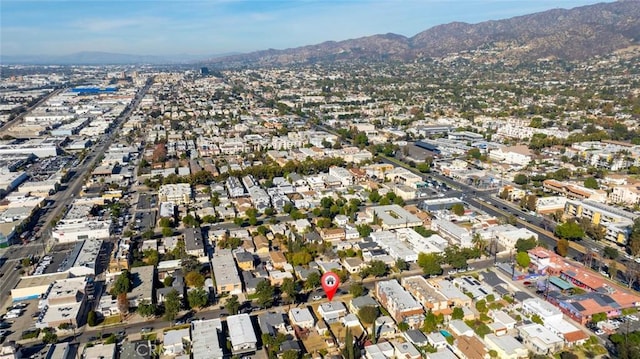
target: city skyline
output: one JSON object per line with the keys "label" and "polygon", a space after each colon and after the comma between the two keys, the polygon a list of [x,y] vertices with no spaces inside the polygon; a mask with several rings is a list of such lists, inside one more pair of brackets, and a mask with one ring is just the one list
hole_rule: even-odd
{"label": "city skyline", "polygon": [[8,0],[1,3],[1,51],[4,56],[27,55],[63,55],[88,51],[160,56],[186,54],[206,57],[217,54],[247,52],[272,48],[281,49],[314,44],[326,41],[337,41],[384,33],[394,33],[410,37],[433,26],[456,21],[472,23],[495,20],[558,8],[570,8],[602,2],[589,0],[535,1],[468,1],[344,1],[233,1],[118,1],[114,2],[94,1],[18,1]]}

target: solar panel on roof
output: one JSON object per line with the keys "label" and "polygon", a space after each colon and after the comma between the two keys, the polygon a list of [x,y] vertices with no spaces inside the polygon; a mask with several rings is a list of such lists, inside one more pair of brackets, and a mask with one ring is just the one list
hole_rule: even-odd
{"label": "solar panel on roof", "polygon": [[574,307],[575,308],[579,311],[584,311],[585,309],[581,304],[577,302],[573,302],[572,304]]}

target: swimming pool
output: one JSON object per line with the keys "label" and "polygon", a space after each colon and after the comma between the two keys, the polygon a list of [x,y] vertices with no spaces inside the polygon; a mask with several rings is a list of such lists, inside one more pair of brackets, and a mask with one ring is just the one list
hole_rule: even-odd
{"label": "swimming pool", "polygon": [[440,330],[440,333],[445,337],[452,337],[452,336],[448,331],[444,330]]}

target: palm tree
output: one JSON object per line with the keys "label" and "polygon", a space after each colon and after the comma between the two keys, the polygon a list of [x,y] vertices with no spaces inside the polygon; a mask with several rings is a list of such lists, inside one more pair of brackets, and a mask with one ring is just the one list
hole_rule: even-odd
{"label": "palm tree", "polygon": [[475,233],[472,238],[472,242],[476,248],[480,251],[481,254],[483,254],[487,246],[487,241],[483,239],[479,233]]}

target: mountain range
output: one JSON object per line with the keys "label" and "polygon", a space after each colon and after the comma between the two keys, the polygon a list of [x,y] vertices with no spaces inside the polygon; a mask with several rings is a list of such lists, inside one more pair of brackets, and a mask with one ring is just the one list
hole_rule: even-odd
{"label": "mountain range", "polygon": [[440,58],[467,51],[475,51],[476,59],[487,61],[524,62],[546,59],[580,60],[640,45],[640,0],[621,0],[613,3],[603,3],[569,9],[557,9],[506,19],[472,24],[457,22],[436,26],[410,37],[390,33],[340,41],[329,41],[318,44],[281,50],[272,49],[242,54],[223,54],[206,57],[194,55],[152,56],[121,54],[101,52],[84,52],[61,56],[0,56],[1,64],[141,64],[209,64],[216,67],[239,66],[269,66],[342,61],[417,61],[430,58]]}
{"label": "mountain range", "polygon": [[363,60],[368,61],[413,61],[428,58],[436,58],[466,51],[485,50],[485,60],[493,61],[500,60],[515,62],[526,62],[544,58],[551,59],[579,60],[606,54],[640,44],[640,0],[627,0],[579,7],[571,9],[557,9],[501,20],[472,24],[457,22],[436,26],[410,37],[394,34],[376,35],[336,42],[330,41],[319,44],[282,50],[273,49],[211,59],[207,63],[225,65],[288,65],[298,63]]}

